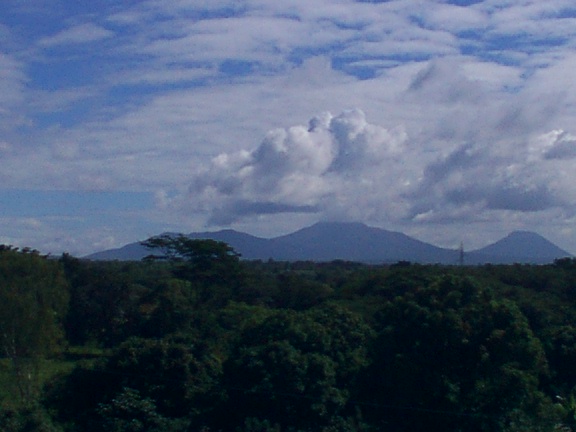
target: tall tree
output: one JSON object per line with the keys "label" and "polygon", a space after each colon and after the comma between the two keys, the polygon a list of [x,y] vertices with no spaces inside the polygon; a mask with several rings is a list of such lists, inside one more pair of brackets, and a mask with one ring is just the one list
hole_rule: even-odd
{"label": "tall tree", "polygon": [[173,272],[176,277],[189,281],[200,289],[200,300],[206,302],[226,303],[229,299],[236,297],[245,279],[245,273],[240,261],[240,254],[226,243],[209,239],[192,239],[180,234],[175,236],[169,235],[163,235],[150,238],[141,244],[154,252],[144,259],[168,261],[174,264]]}

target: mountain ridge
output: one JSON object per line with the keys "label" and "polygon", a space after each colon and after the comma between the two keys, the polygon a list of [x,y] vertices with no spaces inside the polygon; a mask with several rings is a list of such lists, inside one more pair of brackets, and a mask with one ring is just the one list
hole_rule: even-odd
{"label": "mountain ridge", "polygon": [[554,261],[550,257],[561,258],[571,256],[570,254],[538,234],[530,231],[520,230],[512,232],[496,242],[479,249],[472,251],[468,254],[472,263],[482,263],[482,257],[491,257],[498,260],[498,263],[507,264],[518,262],[527,262],[544,263]]}
{"label": "mountain ridge", "polygon": [[[391,263],[399,261],[408,261],[426,264],[458,264],[460,260],[460,251],[436,246],[413,238],[403,233],[369,226],[358,222],[320,222],[285,235],[267,239],[230,229],[189,233],[187,237],[199,239],[211,239],[228,243],[247,260],[307,261],[326,261],[341,260],[371,263]],[[530,231],[515,231],[500,240],[482,248],[465,253],[464,258],[465,264],[475,264],[492,263],[496,264],[519,263],[544,264],[571,255],[538,234]],[[151,252],[136,241],[122,247],[94,253],[83,258],[93,260],[117,260],[121,261],[140,260]]]}

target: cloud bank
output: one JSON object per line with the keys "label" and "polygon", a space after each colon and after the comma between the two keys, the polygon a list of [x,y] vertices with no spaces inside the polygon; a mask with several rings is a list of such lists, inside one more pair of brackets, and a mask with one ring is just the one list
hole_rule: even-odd
{"label": "cloud bank", "polygon": [[227,225],[255,215],[285,213],[312,213],[323,219],[357,220],[380,223],[444,223],[480,221],[484,219],[502,217],[506,213],[530,214],[560,209],[568,217],[574,217],[576,193],[572,170],[576,154],[576,138],[567,132],[556,130],[536,137],[530,141],[503,139],[490,142],[462,143],[444,155],[437,149],[424,155],[422,143],[415,142],[402,127],[389,129],[369,123],[361,109],[352,109],[335,116],[325,113],[311,119],[308,125],[270,131],[256,149],[221,154],[212,160],[209,166],[195,175],[187,193],[174,199],[171,204],[187,212],[209,212],[211,224]]}

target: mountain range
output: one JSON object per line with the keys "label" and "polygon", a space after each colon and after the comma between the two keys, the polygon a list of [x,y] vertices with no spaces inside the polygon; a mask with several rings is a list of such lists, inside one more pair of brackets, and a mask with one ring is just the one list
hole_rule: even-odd
{"label": "mountain range", "polygon": [[[201,239],[211,239],[228,243],[246,260],[258,260],[297,261],[301,260],[322,261],[343,260],[370,263],[391,263],[402,261],[421,263],[458,264],[461,260],[461,250],[441,248],[415,239],[402,233],[367,226],[360,223],[321,222],[286,235],[267,239],[229,229],[212,232],[199,232],[187,234],[188,238]],[[464,253],[463,258],[465,264],[479,264],[488,263],[499,264],[520,263],[543,264],[571,255],[538,234],[526,231],[515,231],[504,238],[483,248]],[[122,261],[139,260],[151,253],[137,241],[116,249],[107,250],[86,256],[89,260],[117,260]]]}

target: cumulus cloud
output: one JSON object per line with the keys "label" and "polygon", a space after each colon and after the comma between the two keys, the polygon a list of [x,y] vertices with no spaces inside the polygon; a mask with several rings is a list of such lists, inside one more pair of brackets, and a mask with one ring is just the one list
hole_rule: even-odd
{"label": "cumulus cloud", "polygon": [[526,214],[558,209],[573,215],[576,189],[572,182],[571,164],[576,155],[576,137],[562,131],[553,131],[528,140],[521,138],[511,142],[506,138],[499,141],[462,144],[445,153],[440,146],[423,156],[422,146],[402,128],[389,129],[369,123],[361,110],[353,109],[335,116],[325,113],[311,119],[308,125],[270,131],[256,149],[222,154],[214,158],[209,166],[195,175],[187,193],[172,199],[170,204],[188,212],[207,213],[212,224],[227,225],[256,215],[311,213],[318,217],[370,221],[385,223],[478,221],[505,213]]}
{"label": "cumulus cloud", "polygon": [[344,211],[349,208],[349,202],[357,198],[359,194],[374,195],[381,185],[377,180],[399,171],[400,165],[399,159],[406,141],[406,135],[402,128],[391,130],[368,123],[363,112],[356,109],[335,116],[325,113],[313,118],[307,126],[298,126],[270,131],[257,149],[220,155],[213,159],[210,166],[195,177],[189,191],[190,202],[185,206],[210,210],[213,223],[232,222],[247,215],[273,213],[302,212],[326,213]]}

